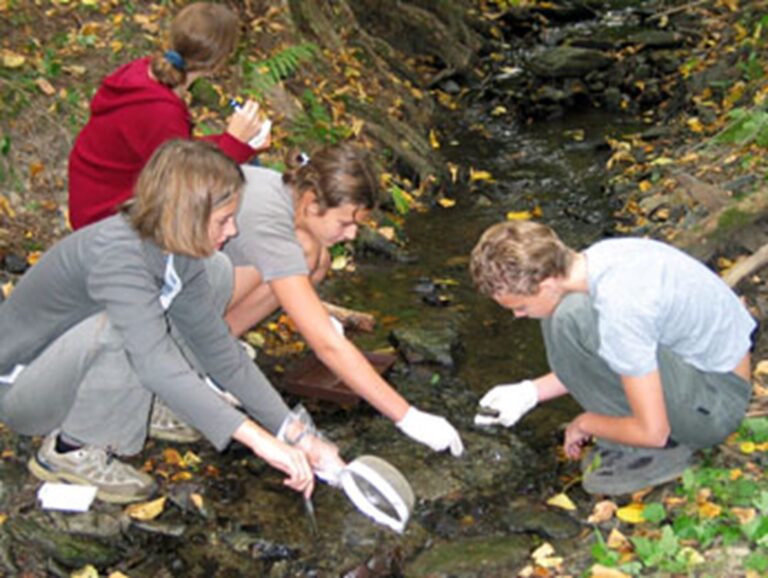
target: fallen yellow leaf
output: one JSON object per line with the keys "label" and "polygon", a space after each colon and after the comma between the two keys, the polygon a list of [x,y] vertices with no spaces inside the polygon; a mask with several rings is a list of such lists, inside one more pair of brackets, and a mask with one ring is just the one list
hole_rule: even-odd
{"label": "fallen yellow leaf", "polygon": [[27,59],[22,55],[7,49],[3,49],[0,53],[2,65],[7,68],[18,68],[24,65]]}
{"label": "fallen yellow leaf", "polygon": [[96,568],[89,564],[75,571],[70,574],[70,578],[99,578],[99,574]]}
{"label": "fallen yellow leaf", "polygon": [[712,502],[705,502],[698,505],[698,510],[700,517],[710,519],[715,518],[720,515],[722,511],[722,507]]}
{"label": "fallen yellow leaf", "polygon": [[704,131],[704,127],[702,123],[698,117],[692,117],[687,120],[688,127],[692,132],[696,133],[700,133]]}
{"label": "fallen yellow leaf", "polygon": [[11,218],[15,218],[16,214],[9,201],[4,195],[0,194],[0,212],[5,214]]}
{"label": "fallen yellow leaf", "polygon": [[348,257],[344,255],[340,255],[333,258],[331,265],[331,269],[335,271],[339,271],[345,269],[349,261]]}
{"label": "fallen yellow leaf", "polygon": [[547,504],[556,507],[566,510],[571,511],[576,510],[576,506],[568,496],[564,493],[559,493],[546,501]]}
{"label": "fallen yellow leaf", "polygon": [[433,149],[439,149],[441,146],[435,130],[431,129],[429,132],[429,140],[430,144]]}
{"label": "fallen yellow leaf", "polygon": [[506,214],[506,219],[511,221],[512,220],[530,220],[533,216],[530,211],[511,211]]}
{"label": "fallen yellow leaf", "polygon": [[631,548],[631,544],[628,538],[616,528],[613,528],[610,533],[606,542],[606,545],[610,548],[614,550],[627,550]]}
{"label": "fallen yellow leaf", "polygon": [[53,96],[56,94],[56,90],[47,79],[43,78],[39,78],[34,82],[38,87],[45,95],[49,96]]}
{"label": "fallen yellow leaf", "polygon": [[739,448],[743,454],[750,454],[754,453],[756,449],[756,445],[755,443],[751,441],[747,441],[740,444]]}
{"label": "fallen yellow leaf", "polygon": [[125,510],[125,513],[132,518],[141,521],[149,521],[154,519],[163,512],[167,498],[164,496],[151,501],[129,505]]}
{"label": "fallen yellow leaf", "polygon": [[641,503],[632,503],[624,507],[620,508],[616,511],[616,517],[625,522],[633,524],[638,524],[646,521],[643,517],[643,513],[645,506]]}
{"label": "fallen yellow leaf", "polygon": [[448,165],[448,169],[451,175],[451,182],[455,184],[457,181],[459,168],[456,164],[449,163]]}
{"label": "fallen yellow leaf", "polygon": [[493,178],[490,172],[482,170],[475,170],[474,168],[470,168],[470,181],[493,181]]}

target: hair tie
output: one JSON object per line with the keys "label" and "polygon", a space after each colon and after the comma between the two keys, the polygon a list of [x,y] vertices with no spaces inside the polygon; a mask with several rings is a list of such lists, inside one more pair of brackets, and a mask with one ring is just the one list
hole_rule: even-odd
{"label": "hair tie", "polygon": [[183,73],[185,70],[185,63],[184,59],[177,51],[173,50],[167,50],[164,54],[164,58],[175,68]]}
{"label": "hair tie", "polygon": [[297,159],[299,163],[299,167],[303,167],[310,163],[310,157],[304,152],[300,152],[298,155]]}

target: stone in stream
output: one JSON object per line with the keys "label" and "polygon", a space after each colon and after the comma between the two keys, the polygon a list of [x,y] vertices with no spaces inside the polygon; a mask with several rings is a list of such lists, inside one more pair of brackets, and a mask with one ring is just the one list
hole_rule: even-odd
{"label": "stone in stream", "polygon": [[119,547],[100,540],[65,533],[60,531],[35,512],[25,518],[17,517],[9,518],[4,525],[5,530],[10,534],[15,541],[37,549],[43,554],[52,558],[57,562],[68,568],[79,568],[89,563],[98,568],[103,568],[115,563],[125,557],[125,552]]}
{"label": "stone in stream", "polygon": [[528,559],[532,545],[532,539],[524,535],[475,537],[436,543],[420,555],[412,563],[407,564],[403,573],[408,578],[429,576],[433,578],[475,578],[479,576],[516,576],[515,571],[520,569]]}
{"label": "stone in stream", "polygon": [[399,328],[392,331],[390,339],[410,364],[426,363],[435,363],[447,367],[455,367],[454,353],[459,344],[459,336],[457,331],[450,327],[427,327],[423,328]]}

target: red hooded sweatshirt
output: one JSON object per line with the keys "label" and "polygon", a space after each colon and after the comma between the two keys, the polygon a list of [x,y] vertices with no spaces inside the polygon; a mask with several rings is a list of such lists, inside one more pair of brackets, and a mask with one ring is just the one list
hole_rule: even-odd
{"label": "red hooded sweatshirt", "polygon": [[[144,165],[158,146],[172,138],[191,138],[192,124],[188,108],[184,102],[173,90],[149,77],[149,57],[145,57],[122,66],[105,79],[92,100],[90,119],[77,138],[69,159],[69,219],[73,229],[78,229],[115,213],[118,206],[132,196],[135,182]],[[238,163],[245,163],[254,155],[254,149],[227,133],[205,137]]]}

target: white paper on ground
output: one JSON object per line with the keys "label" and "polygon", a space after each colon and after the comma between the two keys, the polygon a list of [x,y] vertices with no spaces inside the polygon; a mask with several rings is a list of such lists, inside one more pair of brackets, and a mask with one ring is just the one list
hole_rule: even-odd
{"label": "white paper on ground", "polygon": [[94,486],[45,482],[39,489],[37,495],[41,503],[43,509],[83,512],[88,511],[97,493],[97,488]]}

